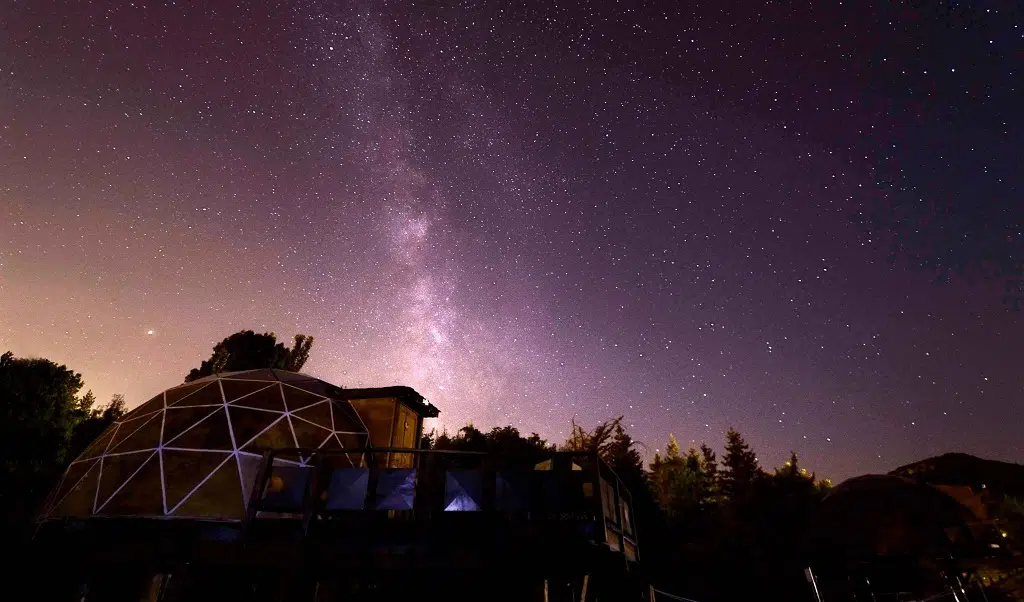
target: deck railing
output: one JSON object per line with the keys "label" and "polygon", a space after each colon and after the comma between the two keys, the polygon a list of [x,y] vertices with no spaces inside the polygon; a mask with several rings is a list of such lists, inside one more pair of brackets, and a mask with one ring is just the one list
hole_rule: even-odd
{"label": "deck railing", "polygon": [[594,543],[604,545],[635,562],[639,557],[630,493],[606,463],[596,453],[558,452],[525,455],[443,450],[390,448],[331,450],[295,449],[267,450],[253,488],[246,519],[247,523],[264,519],[284,518],[299,519],[306,533],[320,521],[366,513],[416,520],[455,520],[468,514],[485,514],[496,520],[575,523],[581,526],[578,532]]}

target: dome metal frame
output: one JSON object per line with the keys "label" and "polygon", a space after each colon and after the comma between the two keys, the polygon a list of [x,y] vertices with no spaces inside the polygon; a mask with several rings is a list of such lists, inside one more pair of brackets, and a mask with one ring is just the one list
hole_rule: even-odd
{"label": "dome metal frame", "polygon": [[[109,427],[68,467],[43,512],[41,519],[80,518],[99,516],[241,520],[266,448],[361,449],[368,445],[368,429],[351,404],[340,396],[340,388],[305,374],[267,369],[217,374],[168,389],[139,406]],[[307,457],[277,458],[274,463],[303,466]],[[360,454],[346,455],[353,467],[364,462]]]}

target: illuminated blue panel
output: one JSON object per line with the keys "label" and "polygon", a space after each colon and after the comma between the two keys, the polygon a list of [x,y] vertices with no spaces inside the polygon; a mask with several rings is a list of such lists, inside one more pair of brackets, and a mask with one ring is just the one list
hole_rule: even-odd
{"label": "illuminated blue panel", "polygon": [[444,511],[481,511],[483,485],[481,471],[475,470],[449,470],[446,474],[445,503]]}
{"label": "illuminated blue panel", "polygon": [[376,508],[380,510],[412,510],[414,505],[416,484],[416,469],[385,469],[378,472],[378,482],[376,490],[377,501]]}

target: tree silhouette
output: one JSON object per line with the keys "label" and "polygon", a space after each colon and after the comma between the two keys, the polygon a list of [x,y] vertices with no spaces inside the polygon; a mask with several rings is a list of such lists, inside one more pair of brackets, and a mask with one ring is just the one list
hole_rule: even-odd
{"label": "tree silhouette", "polygon": [[192,369],[186,377],[184,382],[190,382],[216,373],[265,368],[276,368],[298,372],[308,359],[314,339],[310,336],[299,334],[295,335],[293,346],[289,348],[278,342],[275,333],[258,334],[251,330],[244,330],[231,335],[215,345],[209,359],[203,361],[199,367]]}
{"label": "tree silhouette", "polygon": [[571,424],[571,433],[568,439],[560,448],[564,451],[574,451],[600,454],[607,462],[609,455],[613,453],[612,448],[616,444],[615,440],[617,427],[621,429],[622,416],[599,424],[592,430],[587,431],[573,420]]}
{"label": "tree silhouette", "polygon": [[749,495],[754,484],[761,475],[761,470],[758,465],[756,456],[739,432],[734,429],[730,428],[727,434],[725,453],[722,463],[723,467],[721,482],[723,492],[727,498],[733,501],[739,501]]}
{"label": "tree silhouette", "polygon": [[706,493],[706,498],[710,501],[717,495],[720,488],[718,466],[715,452],[708,446],[704,442],[699,447],[702,458],[702,465],[704,474]]}
{"label": "tree silhouette", "polygon": [[0,511],[6,521],[18,521],[31,512],[45,494],[54,476],[70,458],[70,445],[74,428],[88,413],[82,405],[91,406],[95,399],[90,393],[80,399],[76,396],[83,386],[80,374],[46,359],[30,358],[15,358],[10,351],[0,356],[0,459]]}
{"label": "tree silhouette", "polygon": [[69,448],[68,460],[76,457],[108,427],[127,413],[125,398],[120,394],[114,394],[108,404],[98,408],[94,407],[95,399],[90,390],[79,403],[85,415],[74,427]]}
{"label": "tree silhouette", "polygon": [[313,337],[301,334],[296,334],[294,338],[292,348],[288,350],[283,362],[282,368],[289,371],[295,372],[299,372],[307,361],[314,341]]}
{"label": "tree silhouette", "polygon": [[425,435],[423,446],[430,449],[464,451],[482,451],[524,457],[554,450],[554,446],[548,443],[536,433],[524,438],[517,429],[511,426],[497,427],[486,433],[482,432],[471,424],[461,428],[454,437],[444,431],[440,433],[432,432]]}

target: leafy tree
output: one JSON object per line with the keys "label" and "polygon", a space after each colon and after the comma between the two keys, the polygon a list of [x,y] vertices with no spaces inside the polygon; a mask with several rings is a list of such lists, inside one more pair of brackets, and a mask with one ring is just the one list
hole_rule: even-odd
{"label": "leafy tree", "polygon": [[634,496],[641,495],[645,497],[651,497],[650,504],[655,504],[650,494],[650,486],[640,453],[636,448],[638,443],[628,434],[622,424],[624,417],[620,417],[598,424],[593,430],[587,431],[573,421],[570,437],[560,448],[564,451],[575,451],[598,454],[618,476]]}
{"label": "leafy tree", "polygon": [[299,371],[307,361],[314,339],[310,336],[299,334],[295,336],[293,346],[289,348],[278,342],[275,333],[258,334],[250,330],[244,330],[231,335],[214,346],[211,357],[201,363],[200,367],[192,369],[186,377],[184,382],[190,382],[215,373],[252,369],[273,368],[295,371]]}
{"label": "leafy tree", "polygon": [[616,426],[621,426],[622,417],[601,423],[591,431],[586,431],[582,426],[578,425],[573,421],[571,425],[571,435],[561,448],[564,451],[574,451],[599,454],[608,462],[607,456],[611,453],[611,448],[615,443]]}
{"label": "leafy tree", "polygon": [[[90,390],[81,403],[82,409],[86,412],[86,416],[77,423],[74,428],[70,445],[69,459],[76,457],[107,428],[117,420],[123,417],[126,413],[124,396],[120,394],[114,394],[108,404],[100,408],[94,408],[95,399]],[[87,405],[86,398],[91,398]]]}
{"label": "leafy tree", "polygon": [[762,472],[758,465],[756,455],[750,448],[740,433],[731,427],[727,433],[727,438],[721,479],[722,489],[726,497],[733,501],[740,501],[750,493],[754,484],[761,477]]}
{"label": "leafy tree", "polygon": [[90,412],[95,404],[96,400],[95,396],[91,390],[88,390],[84,396],[78,401],[79,408],[83,411]]}
{"label": "leafy tree", "polygon": [[113,394],[109,403],[98,412],[101,418],[110,422],[118,420],[126,414],[126,406],[125,397],[120,393]]}
{"label": "leafy tree", "polygon": [[80,399],[76,396],[83,386],[80,374],[46,359],[30,358],[15,358],[10,351],[0,357],[0,509],[8,520],[17,520],[32,510],[46,492],[54,476],[69,459],[70,445],[74,428],[87,415],[87,408],[95,401],[90,392]]}
{"label": "leafy tree", "polygon": [[300,334],[296,334],[294,338],[292,347],[287,353],[282,365],[282,369],[294,372],[299,372],[308,360],[309,356],[314,340],[312,336]]}
{"label": "leafy tree", "polygon": [[555,449],[536,433],[524,438],[517,429],[511,426],[495,427],[486,434],[470,424],[460,429],[454,437],[444,431],[440,433],[432,432],[424,437],[424,447],[441,450],[476,451],[484,451],[513,456],[527,456],[551,451]]}

